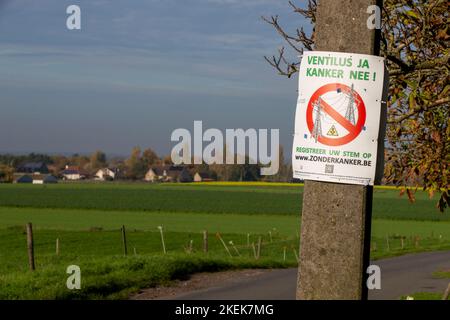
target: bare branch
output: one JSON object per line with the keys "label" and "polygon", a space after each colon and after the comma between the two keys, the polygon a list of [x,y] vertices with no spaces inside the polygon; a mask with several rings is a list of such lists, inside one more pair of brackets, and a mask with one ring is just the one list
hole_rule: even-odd
{"label": "bare branch", "polygon": [[[284,56],[284,47],[283,47],[278,50],[278,57],[272,56],[272,58],[271,59],[264,55],[264,59],[273,67],[277,70],[280,75],[286,76],[289,78],[298,71],[297,67],[300,63],[288,63]],[[286,71],[283,70],[281,66],[282,62],[286,67]]]}
{"label": "bare branch", "polygon": [[315,0],[309,0],[308,3],[308,7],[307,9],[303,9],[298,7],[291,1],[289,1],[289,5],[293,8],[293,11],[300,14],[306,18],[311,20],[312,23],[315,23],[316,19],[316,15],[317,1]]}
{"label": "bare branch", "polygon": [[269,24],[273,26],[276,30],[285,40],[294,50],[301,54],[303,53],[303,49],[302,48],[298,48],[293,42],[293,41],[298,42],[300,42],[300,40],[287,34],[281,26],[279,25],[278,20],[278,16],[271,16],[270,20],[262,16],[262,19]]}

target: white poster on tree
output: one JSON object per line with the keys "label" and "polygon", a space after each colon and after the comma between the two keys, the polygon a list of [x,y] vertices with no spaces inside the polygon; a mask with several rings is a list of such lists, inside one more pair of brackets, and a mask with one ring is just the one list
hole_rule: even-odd
{"label": "white poster on tree", "polygon": [[299,92],[295,120],[295,129],[292,158],[293,164],[293,177],[300,179],[366,185],[373,185],[376,179],[377,152],[383,152],[382,141],[384,133],[380,136],[380,120],[384,106],[383,89],[386,80],[385,73],[384,58],[377,56],[347,53],[312,51],[305,52],[301,61],[299,72]]}

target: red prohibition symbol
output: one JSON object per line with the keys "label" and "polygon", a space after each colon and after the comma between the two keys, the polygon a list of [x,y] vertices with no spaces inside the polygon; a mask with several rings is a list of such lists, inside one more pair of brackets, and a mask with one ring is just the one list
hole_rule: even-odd
{"label": "red prohibition symbol", "polygon": [[[339,146],[347,144],[355,139],[361,132],[364,126],[366,118],[366,109],[363,101],[360,95],[351,88],[346,85],[338,83],[334,83],[332,84],[327,84],[321,87],[313,93],[308,103],[306,113],[306,119],[309,130],[313,135],[314,127],[313,113],[318,100],[320,100],[320,109],[347,130],[348,134],[338,138],[330,138],[319,134],[316,141],[329,146]],[[354,104],[356,105],[358,113],[358,118],[355,125],[337,111],[321,97],[328,92],[340,92],[350,94],[352,94],[354,99]]]}

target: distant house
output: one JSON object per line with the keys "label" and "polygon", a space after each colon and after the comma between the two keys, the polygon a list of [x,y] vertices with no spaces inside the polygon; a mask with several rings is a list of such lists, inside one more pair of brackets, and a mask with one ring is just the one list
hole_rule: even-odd
{"label": "distant house", "polygon": [[156,166],[149,169],[145,175],[144,180],[151,182],[192,182],[192,176],[186,168],[182,166]]}
{"label": "distant house", "polygon": [[192,182],[192,176],[189,171],[185,167],[177,166],[171,166],[168,172],[168,181],[173,182]]}
{"label": "distant house", "polygon": [[46,184],[57,183],[58,181],[56,177],[52,175],[47,175],[37,174],[32,176],[32,183],[35,184]]}
{"label": "distant house", "polygon": [[48,170],[50,174],[57,175],[58,175],[58,174],[60,170],[60,168],[58,168],[58,166],[52,164],[48,164],[50,165],[47,165]]}
{"label": "distant house", "polygon": [[208,182],[215,181],[208,173],[196,172],[193,179],[195,183],[196,182]]}
{"label": "distant house", "polygon": [[16,168],[16,172],[20,173],[43,174],[48,174],[49,172],[48,168],[44,162],[29,162],[23,164]]}
{"label": "distant house", "polygon": [[168,166],[157,166],[150,168],[145,175],[144,178],[145,181],[151,182],[166,181],[167,179],[168,173],[167,175],[168,170]]}
{"label": "distant house", "polygon": [[66,165],[65,169],[60,173],[64,180],[79,180],[84,179],[86,178],[86,174],[82,173],[79,169],[79,167]]}
{"label": "distant house", "polygon": [[33,181],[33,177],[32,179],[31,175],[23,174],[14,174],[13,183],[32,183]]}
{"label": "distant house", "polygon": [[120,171],[116,168],[102,168],[97,171],[95,175],[95,179],[98,180],[104,181],[107,180],[112,180],[116,179],[119,172]]}

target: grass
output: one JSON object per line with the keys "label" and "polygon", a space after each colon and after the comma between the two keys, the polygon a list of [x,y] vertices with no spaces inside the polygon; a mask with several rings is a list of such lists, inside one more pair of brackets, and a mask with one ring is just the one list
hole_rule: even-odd
{"label": "grass", "polygon": [[187,232],[199,232],[206,229],[212,232],[239,233],[265,233],[274,228],[285,234],[295,235],[300,221],[299,217],[286,216],[263,215],[259,216],[240,214],[225,214],[184,213],[180,212],[171,213],[136,211],[109,211],[76,209],[8,208],[0,207],[0,219],[4,222],[3,226],[22,225],[27,222],[33,221],[37,228],[72,230],[87,230],[91,227],[101,227],[107,230],[116,229],[125,224],[128,228],[149,231],[155,231],[158,225],[162,225],[172,231]]}
{"label": "grass", "polygon": [[[255,261],[252,248],[246,245],[247,237],[241,234],[222,234],[234,258],[229,258],[223,246],[212,233],[209,240],[209,253],[202,253],[202,235],[176,232],[164,232],[168,254],[163,255],[159,232],[148,232],[129,230],[127,234],[128,256],[124,256],[120,230],[102,231],[67,231],[38,229],[34,231],[36,266],[36,272],[29,271],[26,251],[24,247],[26,235],[22,227],[16,226],[0,230],[0,262],[0,299],[122,299],[141,288],[165,284],[175,279],[182,279],[195,272],[216,271],[231,269],[254,268],[282,268],[296,266],[296,258],[293,249],[298,250],[298,241],[281,237],[276,233],[272,234],[272,243],[267,235],[263,235],[264,243],[261,252],[261,259]],[[82,290],[67,290],[66,285],[66,268],[70,265],[77,265],[81,268]],[[56,237],[60,242],[60,253],[56,256],[55,247]],[[192,239],[193,250],[190,254],[185,250]],[[286,260],[283,259],[283,247],[287,247]],[[230,245],[229,241],[236,244],[237,254]],[[250,241],[256,241],[256,236],[251,236]]]}
{"label": "grass", "polygon": [[433,277],[439,279],[450,279],[450,270],[446,271],[437,271],[433,273]]}
{"label": "grass", "polygon": [[[0,207],[48,208],[95,210],[116,210],[162,212],[175,213],[213,213],[230,214],[285,215],[298,216],[301,210],[303,187],[294,185],[290,186],[266,184],[256,185],[184,184],[109,184],[88,184],[31,185],[0,185]],[[440,213],[435,208],[436,199],[429,199],[427,193],[417,191],[415,204],[411,204],[404,197],[400,197],[398,190],[384,189],[375,189],[374,194],[373,217],[379,219],[398,219],[440,221],[450,221],[450,215]]]}
{"label": "grass", "polygon": [[[203,271],[218,271],[228,269],[253,268],[281,268],[297,266],[296,255],[299,242],[295,236],[288,237],[275,232],[271,234],[254,234],[250,235],[250,242],[256,242],[259,235],[264,239],[260,260],[255,260],[252,247],[247,247],[247,234],[221,234],[234,257],[230,258],[220,242],[212,233],[209,239],[209,254],[202,253],[202,234],[166,231],[164,235],[168,254],[163,255],[159,231],[141,231],[128,228],[127,234],[128,256],[124,256],[120,230],[81,231],[34,229],[36,265],[36,272],[28,271],[26,244],[26,235],[22,226],[15,226],[0,230],[0,288],[0,299],[122,299],[141,288],[170,283],[173,279],[181,279],[192,273]],[[432,249],[442,249],[444,244],[435,239],[424,239],[421,248],[415,248],[412,242],[406,244],[402,250],[398,239],[392,238],[388,251],[383,238],[373,237],[373,243],[377,242],[377,250],[371,253],[373,259]],[[82,276],[82,291],[68,290],[65,285],[68,276],[65,272],[69,265],[80,265]],[[56,256],[55,249],[56,237],[60,243],[60,254]],[[185,250],[193,240],[193,252],[188,254]],[[239,256],[228,243],[232,240],[239,252]],[[284,260],[284,250],[286,250],[286,260]]]}
{"label": "grass", "polygon": [[[85,256],[98,258],[119,255],[123,255],[122,239],[120,230],[102,231],[77,231],[43,230],[34,230],[36,264],[41,267],[45,266],[46,257],[55,255],[55,243],[57,238],[60,240],[60,256],[79,257]],[[0,267],[0,272],[26,271],[28,267],[26,247],[26,235],[22,227],[13,227],[0,231],[0,259],[2,263]],[[133,256],[135,247],[138,255],[158,255],[162,254],[161,240],[159,231],[151,232],[146,232],[127,229],[127,237],[128,255]],[[164,235],[167,253],[184,253],[186,247],[193,241],[193,253],[204,255],[202,251],[202,234],[164,231]],[[258,237],[262,237],[264,245],[262,252],[262,257],[275,258],[279,261],[282,256],[282,247],[285,246],[298,248],[298,239],[283,237],[273,232],[271,242],[268,235],[250,235],[250,242],[256,242]],[[242,234],[221,234],[227,245],[231,240],[237,247],[241,256],[253,257],[253,250],[247,247],[247,236]],[[227,255],[221,242],[216,239],[215,234],[209,234],[209,250],[208,257],[223,257]],[[286,258],[295,261],[293,253],[290,249]],[[238,256],[231,248],[233,256]],[[42,262],[41,257],[44,257]]]}
{"label": "grass", "polygon": [[[36,228],[59,230],[88,230],[92,227],[100,227],[106,230],[118,229],[123,224],[128,228],[146,231],[156,231],[157,226],[162,225],[168,230],[176,232],[200,232],[206,229],[211,232],[236,233],[240,234],[255,233],[266,233],[274,229],[281,234],[287,236],[296,236],[300,228],[300,216],[290,216],[230,214],[225,215],[221,214],[170,213],[130,211],[113,211],[66,209],[58,209],[8,208],[0,207],[0,218],[2,222],[0,229],[9,226],[21,225],[32,221]],[[422,238],[435,238],[444,241],[450,239],[450,222],[397,220],[373,219],[372,234],[376,237],[385,238],[387,234],[393,237],[400,235],[408,237],[413,236],[418,236]]]}
{"label": "grass", "polygon": [[[49,259],[50,264],[46,267],[33,272],[14,273],[0,276],[0,299],[124,299],[141,288],[164,284],[176,279],[185,279],[188,275],[196,272],[215,271],[230,269],[255,267],[259,268],[286,267],[286,263],[267,260],[254,261],[243,258],[238,258],[233,260],[220,258],[212,259],[195,256],[169,254],[165,256],[136,256],[127,258],[120,256],[112,256],[99,259],[91,258],[65,260],[54,258],[53,260]],[[67,290],[66,285],[67,274],[62,266],[74,263],[79,265],[81,270],[81,290]]]}
{"label": "grass", "polygon": [[[141,288],[170,282],[195,272],[254,267],[267,268],[297,266],[294,252],[298,252],[299,239],[302,186],[281,184],[220,184],[106,184],[0,185],[0,299],[72,299],[123,298]],[[450,250],[450,216],[440,213],[434,208],[434,200],[430,200],[425,193],[417,193],[417,204],[410,204],[406,199],[398,197],[398,190],[375,189],[372,232],[372,259],[430,250]],[[29,272],[26,251],[26,236],[22,225],[33,222],[37,271]],[[67,278],[66,269],[71,264],[80,265],[82,272],[82,291],[68,291],[65,284]],[[260,235],[263,239],[263,248],[260,260],[254,260],[252,247],[247,247],[247,234],[250,234],[250,242],[256,242]],[[233,257],[229,257],[222,245],[214,235],[219,231],[228,245],[230,240],[236,245],[239,255],[230,247]],[[120,228],[123,224],[127,227],[128,257],[123,257]],[[210,234],[208,255],[202,252],[202,232],[205,228]],[[168,254],[163,256],[158,226],[164,226]],[[55,255],[55,239],[60,239],[60,256]],[[192,239],[194,252],[188,254],[185,249]],[[282,258],[286,249],[286,260]],[[138,255],[133,253],[135,247]]]}

